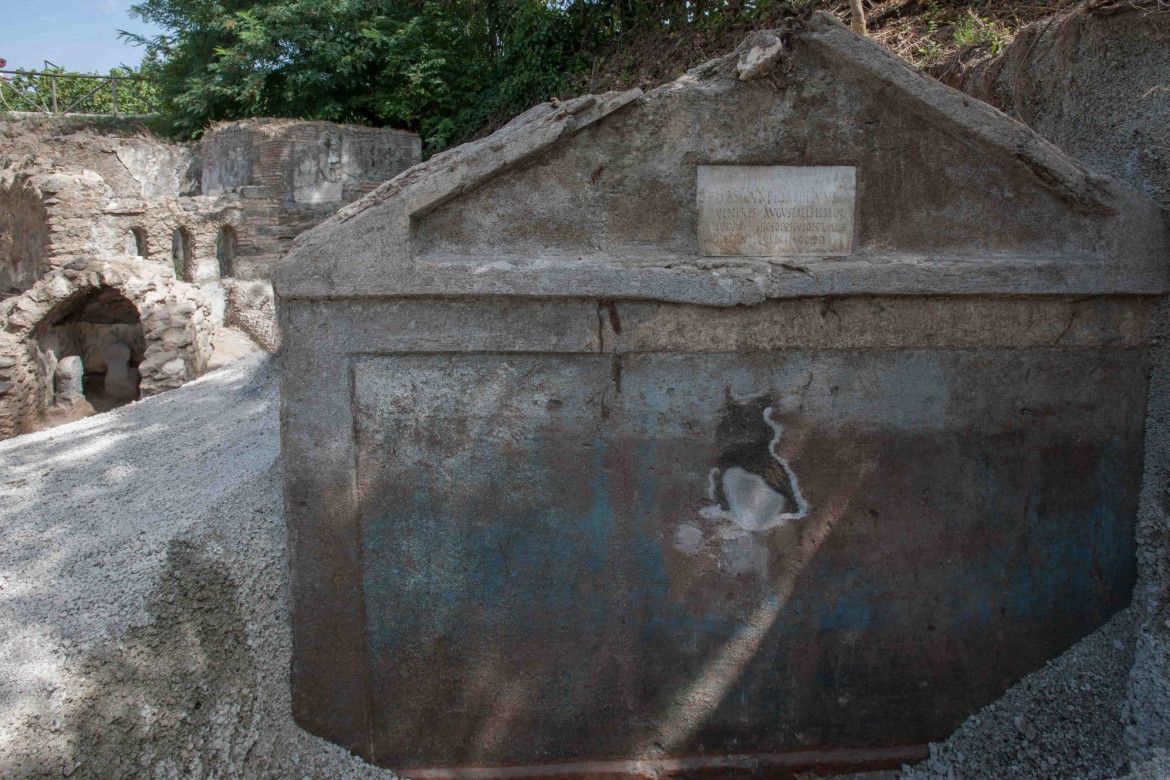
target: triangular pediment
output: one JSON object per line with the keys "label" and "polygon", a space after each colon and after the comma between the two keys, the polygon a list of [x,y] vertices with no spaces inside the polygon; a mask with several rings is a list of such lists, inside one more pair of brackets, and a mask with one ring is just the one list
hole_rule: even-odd
{"label": "triangular pediment", "polygon": [[1158,206],[1115,179],[1091,171],[1015,120],[924,75],[872,41],[855,35],[826,13],[817,13],[795,31],[754,34],[737,49],[650,93],[635,90],[540,105],[484,139],[450,150],[406,172],[300,239],[277,275],[278,293],[289,298],[498,294],[646,298],[729,305],[780,297],[837,294],[1046,294],[1157,293],[1165,288],[1166,233]]}

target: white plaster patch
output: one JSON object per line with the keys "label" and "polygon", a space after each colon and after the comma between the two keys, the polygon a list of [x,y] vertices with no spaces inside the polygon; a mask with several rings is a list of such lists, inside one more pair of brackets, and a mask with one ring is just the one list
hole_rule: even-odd
{"label": "white plaster patch", "polygon": [[684,523],[677,528],[675,534],[675,547],[680,551],[690,555],[695,555],[701,550],[704,540],[703,530],[692,524]]}
{"label": "white plaster patch", "polygon": [[762,578],[766,576],[771,552],[765,541],[753,534],[746,533],[736,538],[721,542],[722,555],[721,560],[721,568],[731,574],[738,575],[754,573]]}
{"label": "white plaster patch", "polygon": [[757,531],[765,530],[765,523],[782,516],[788,507],[789,501],[770,487],[762,477],[737,467],[732,467],[723,472],[722,477],[724,492],[729,505],[729,514],[744,530]]}
{"label": "white plaster patch", "polygon": [[[763,476],[735,466],[722,470],[715,468],[709,473],[708,496],[713,503],[700,509],[700,514],[704,519],[729,521],[747,533],[766,531],[783,525],[788,521],[802,518],[808,514],[809,507],[801,492],[796,476],[787,462],[778,455],[776,448],[783,433],[783,427],[771,418],[772,406],[763,410],[763,420],[774,432],[768,447],[768,454],[780,465],[790,485],[792,497],[785,496],[766,482]],[[726,507],[719,505],[719,487],[726,498]]]}

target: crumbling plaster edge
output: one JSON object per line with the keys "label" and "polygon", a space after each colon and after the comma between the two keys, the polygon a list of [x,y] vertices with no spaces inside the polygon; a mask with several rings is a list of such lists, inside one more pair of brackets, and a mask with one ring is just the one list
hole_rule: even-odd
{"label": "crumbling plaster edge", "polygon": [[[1165,295],[1170,289],[1165,266],[1118,267],[1107,263],[1077,263],[1020,259],[979,263],[966,258],[961,262],[846,262],[829,260],[796,266],[789,263],[731,267],[718,271],[681,271],[668,268],[633,268],[596,261],[536,265],[528,268],[509,268],[482,264],[470,267],[468,274],[453,277],[452,268],[422,262],[405,274],[385,274],[385,265],[372,267],[369,274],[339,282],[325,276],[297,277],[279,265],[273,280],[277,301],[306,300],[501,297],[520,298],[603,298],[617,300],[644,300],[724,307],[755,305],[771,300],[810,297],[857,296],[1040,296]],[[298,267],[325,271],[330,267],[325,263]]]}

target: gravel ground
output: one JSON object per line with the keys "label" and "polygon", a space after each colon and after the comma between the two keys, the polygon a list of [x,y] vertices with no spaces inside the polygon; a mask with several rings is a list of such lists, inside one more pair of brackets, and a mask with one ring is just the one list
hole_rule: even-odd
{"label": "gravel ground", "polygon": [[0,443],[0,735],[0,777],[191,777],[394,778],[296,727],[289,713],[285,538],[278,474],[278,408],[274,362],[265,356],[249,356],[181,388],[96,417]]}
{"label": "gravel ground", "polygon": [[907,780],[928,780],[958,778],[1070,778],[1101,780],[1127,774],[1129,762],[1122,719],[1130,669],[1133,662],[1134,620],[1130,610],[1125,610],[1096,632],[1010,689],[1005,695],[970,718],[942,745],[932,745],[930,759],[902,773]]}

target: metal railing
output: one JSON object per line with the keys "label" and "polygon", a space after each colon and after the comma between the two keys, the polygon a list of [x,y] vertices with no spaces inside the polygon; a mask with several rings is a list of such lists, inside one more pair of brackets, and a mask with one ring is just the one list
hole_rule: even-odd
{"label": "metal railing", "polygon": [[[126,114],[119,109],[119,93],[121,92],[124,107],[128,101],[134,108],[133,115],[155,113],[157,109],[152,99],[137,88],[137,84],[145,80],[141,77],[129,76],[69,73],[58,70],[35,71],[15,70],[0,70],[0,74],[13,78],[0,78],[0,105],[7,111],[57,115],[83,113],[91,115],[122,116]],[[92,89],[87,89],[86,81],[96,82]],[[56,67],[46,60],[45,69]],[[88,105],[89,111],[77,110]],[[102,93],[108,89],[108,98]]]}

